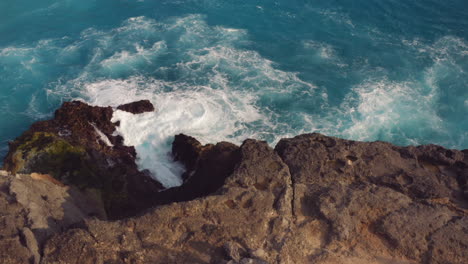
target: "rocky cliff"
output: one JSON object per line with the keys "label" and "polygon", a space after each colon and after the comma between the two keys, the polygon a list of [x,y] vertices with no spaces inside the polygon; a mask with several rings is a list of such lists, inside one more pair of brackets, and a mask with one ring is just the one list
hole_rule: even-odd
{"label": "rocky cliff", "polygon": [[[37,123],[11,144],[4,168],[11,172],[0,172],[0,204],[1,208],[0,259],[5,263],[289,263],[468,263],[468,151],[449,150],[438,146],[399,147],[383,142],[355,142],[312,133],[282,140],[273,149],[265,142],[249,139],[240,146],[225,142],[204,146],[190,136],[176,135],[173,145],[173,157],[185,165],[184,185],[166,191],[136,167],[134,148],[122,145],[122,139],[112,135],[116,125],[110,122],[113,109],[92,107],[72,101],[58,110],[53,120]],[[146,103],[119,108],[139,112],[143,109],[154,110]],[[111,144],[104,142],[103,133]]]}
{"label": "rocky cliff", "polygon": [[[30,129],[10,144],[10,149],[5,159],[4,164],[5,169],[14,173],[41,173],[50,175],[66,185],[74,186],[103,206],[105,214],[101,218],[115,219],[134,215],[139,211],[152,205],[148,201],[147,197],[163,189],[162,185],[150,179],[146,172],[139,171],[135,162],[136,153],[134,147],[123,145],[123,137],[114,134],[117,124],[110,122],[114,111],[111,107],[101,107],[91,106],[78,101],[64,103],[61,108],[56,111],[53,119],[34,123]],[[130,104],[119,106],[120,110],[131,111],[136,114],[148,111],[154,111],[153,105],[148,101],[141,101]]]}

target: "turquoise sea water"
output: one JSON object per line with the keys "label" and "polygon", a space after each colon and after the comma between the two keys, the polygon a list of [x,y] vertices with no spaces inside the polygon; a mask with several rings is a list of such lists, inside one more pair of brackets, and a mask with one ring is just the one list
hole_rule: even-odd
{"label": "turquoise sea water", "polygon": [[431,0],[398,1],[394,0],[315,1],[283,0],[152,0],[1,0],[0,6],[0,156],[5,156],[8,141],[19,135],[34,121],[50,118],[53,112],[64,100],[79,99],[98,105],[116,105],[144,98],[152,100],[159,112],[138,117],[117,113],[115,119],[124,120],[120,133],[126,136],[127,143],[136,145],[141,165],[157,171],[163,166],[153,164],[167,153],[173,134],[183,132],[196,136],[205,142],[224,140],[240,142],[249,136],[275,143],[279,138],[306,132],[317,132],[357,140],[385,140],[401,145],[434,143],[453,148],[468,148],[468,2],[464,0],[439,1]]}

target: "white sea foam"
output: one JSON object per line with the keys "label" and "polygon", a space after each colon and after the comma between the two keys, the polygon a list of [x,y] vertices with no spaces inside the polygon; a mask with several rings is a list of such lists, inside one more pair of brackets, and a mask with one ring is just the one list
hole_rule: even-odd
{"label": "white sea foam", "polygon": [[[293,135],[287,123],[278,122],[278,116],[268,107],[262,109],[258,107],[259,100],[274,101],[283,97],[313,95],[317,87],[298,78],[296,73],[286,72],[276,69],[273,62],[253,51],[238,49],[236,45],[245,41],[247,35],[244,30],[207,25],[202,16],[191,15],[186,17],[174,19],[165,24],[143,17],[130,18],[120,27],[107,32],[90,29],[83,32],[81,42],[70,44],[71,51],[78,47],[86,47],[93,42],[93,56],[78,77],[58,85],[51,93],[63,93],[74,91],[83,99],[93,105],[114,106],[142,99],[150,99],[156,108],[156,112],[134,115],[120,111],[115,112],[113,121],[121,121],[117,132],[124,136],[125,144],[136,146],[139,168],[150,170],[156,179],[168,187],[180,185],[181,164],[174,163],[169,155],[174,134],[184,133],[194,136],[203,143],[213,143],[225,140],[240,144],[243,140],[250,137],[269,140],[273,142],[283,135]],[[173,64],[164,64],[159,56],[168,52],[176,52],[180,59]],[[149,69],[163,78],[149,77],[142,77],[139,72]],[[112,78],[116,72],[122,73],[125,78]],[[174,35],[178,35],[178,41],[168,43]],[[164,78],[170,75],[178,77],[170,81]],[[280,126],[285,133],[274,133]],[[123,67],[132,67],[133,72]],[[116,42],[124,38],[123,43]]]}
{"label": "white sea foam", "polygon": [[179,133],[191,134],[204,143],[213,142],[229,139],[237,143],[249,136],[249,132],[245,130],[245,124],[259,120],[264,116],[254,107],[254,98],[250,95],[234,91],[218,90],[207,87],[195,87],[191,90],[175,90],[171,92],[163,92],[164,87],[177,84],[165,83],[154,80],[144,80],[140,78],[132,78],[128,80],[110,80],[84,85],[91,103],[101,105],[115,105],[144,98],[152,101],[156,108],[156,112],[135,115],[122,111],[116,111],[112,121],[121,121],[117,132],[124,136],[125,144],[135,146],[138,154],[138,163],[141,168],[149,169],[158,180],[166,187],[173,187],[181,184],[180,176],[182,169],[179,164],[172,162],[169,154],[173,136]]}
{"label": "white sea foam", "polygon": [[41,102],[38,102],[37,96],[33,94],[33,96],[32,94],[27,108],[25,112],[26,115],[32,119],[45,119],[50,117],[51,115],[50,111],[45,113],[40,110],[40,106]]}
{"label": "white sea foam", "polygon": [[[78,98],[95,105],[114,106],[142,99],[152,100],[157,112],[137,115],[116,111],[113,120],[120,120],[121,124],[117,132],[124,136],[126,144],[136,146],[140,169],[149,169],[166,187],[180,185],[181,165],[172,162],[169,154],[174,133],[187,133],[208,144],[224,140],[239,143],[249,137],[266,140],[273,145],[280,138],[313,131],[360,140],[388,140],[402,144],[416,143],[416,138],[455,147],[466,145],[468,104],[466,88],[453,80],[466,80],[468,71],[467,57],[468,51],[466,40],[451,35],[435,41],[423,38],[395,41],[399,33],[392,34],[378,23],[367,24],[338,8],[325,9],[304,5],[303,10],[315,12],[317,23],[310,25],[313,34],[306,34],[292,41],[303,41],[300,47],[282,38],[295,33],[289,24],[295,15],[288,11],[268,12],[264,15],[279,15],[286,19],[282,31],[277,34],[250,38],[248,30],[233,27],[240,23],[221,23],[230,27],[213,25],[217,19],[211,16],[208,24],[205,16],[196,14],[159,20],[141,16],[127,19],[120,25],[109,28],[110,23],[99,23],[78,35],[74,33],[67,37],[39,41],[35,43],[0,48],[0,68],[4,71],[0,78],[16,85],[1,88],[13,90],[0,108],[4,113],[19,114],[29,120],[47,118],[59,101]],[[361,49],[351,49],[345,38],[352,39],[370,49],[369,55]],[[29,106],[18,110],[18,102],[9,102],[10,97],[29,99]],[[274,48],[291,44],[295,49],[282,54],[271,54]],[[88,0],[66,6],[77,9],[90,7],[94,1]],[[278,37],[280,42],[268,44],[261,41]],[[284,63],[279,65],[263,56],[263,53]],[[319,87],[303,80],[299,76],[319,82]],[[221,11],[218,1],[210,1],[209,5]],[[301,70],[300,74],[284,70],[290,67]],[[266,7],[257,6],[257,13],[262,13]],[[348,94],[343,94],[350,84],[354,85]],[[47,100],[43,95],[38,89],[46,89]],[[109,144],[100,133],[96,131],[102,141]],[[72,32],[86,23],[74,26]],[[254,25],[246,25],[254,30],[259,29]],[[316,40],[303,40],[312,35]],[[283,59],[287,53],[294,56]],[[256,46],[262,53],[254,52]],[[175,1],[163,1],[173,5]],[[185,1],[176,1],[179,6]]]}
{"label": "white sea foam", "polygon": [[[361,140],[379,140],[401,141],[401,136],[409,139],[404,143],[416,143],[415,138],[430,138],[433,133],[442,133],[444,125],[435,106],[440,97],[438,78],[445,69],[437,64],[416,79],[404,81],[390,80],[384,70],[374,69],[378,74],[369,73],[369,79],[354,86],[341,105],[334,107],[328,105],[328,95],[326,89],[301,80],[296,73],[279,70],[274,62],[263,57],[257,52],[241,48],[248,40],[248,31],[208,25],[202,16],[192,15],[161,22],[143,17],[129,18],[120,27],[106,31],[90,29],[83,32],[79,41],[68,44],[63,50],[70,50],[69,60],[84,50],[91,56],[77,77],[70,80],[59,81],[49,92],[81,98],[94,105],[113,106],[147,98],[156,106],[156,112],[136,115],[120,111],[115,112],[113,121],[121,121],[117,132],[124,136],[125,144],[136,146],[139,168],[150,170],[154,176],[168,188],[181,184],[180,175],[183,169],[179,164],[173,162],[169,155],[174,134],[184,133],[194,136],[204,143],[213,143],[226,140],[236,143],[250,137],[276,143],[279,138],[306,132],[316,131]],[[304,42],[305,48],[310,49],[324,62],[340,63],[340,59],[333,46],[317,42]],[[438,48],[424,47],[433,54],[434,61],[444,62],[443,51],[434,52],[444,46],[442,41]],[[408,43],[416,48],[420,42]],[[456,60],[449,49],[450,60]]]}
{"label": "white sea foam", "polygon": [[[442,122],[433,106],[435,105],[437,98],[437,90],[426,87],[420,83],[410,82],[393,82],[386,79],[381,80],[370,80],[355,87],[341,106],[341,115],[348,116],[351,123],[344,128],[342,134],[349,138],[360,140],[394,140],[404,135],[409,139],[414,138],[425,138],[418,133],[430,133],[430,131],[443,131]],[[419,143],[413,140],[408,141],[413,144]],[[413,135],[406,133],[414,133]]]}
{"label": "white sea foam", "polygon": [[110,74],[116,74],[120,75],[125,74],[138,72],[138,70],[144,67],[150,67],[152,63],[157,63],[157,57],[160,53],[165,51],[167,47],[164,41],[160,41],[153,44],[152,47],[146,49],[143,47],[137,44],[131,51],[125,50],[114,53],[112,56],[101,61],[100,64],[104,72],[108,72]]}
{"label": "white sea foam", "polygon": [[321,63],[331,63],[341,68],[348,66],[347,64],[343,62],[332,45],[325,43],[311,40],[307,40],[302,42],[302,44],[306,52],[304,55],[305,57],[312,55],[312,59],[315,61],[317,57]]}
{"label": "white sea foam", "polygon": [[92,125],[95,130],[96,134],[98,135],[100,140],[106,144],[107,146],[112,147],[113,147],[113,145],[110,141],[108,137],[100,130],[98,129],[94,123],[88,123]]}
{"label": "white sea foam", "polygon": [[335,52],[332,46],[325,43],[314,41],[308,40],[310,41],[304,41],[303,44],[305,47],[305,48],[314,50],[318,55],[324,59],[330,59],[335,57]]}
{"label": "white sea foam", "polygon": [[[326,109],[326,116],[317,116],[305,114],[304,123],[309,130],[317,130],[330,135],[334,135],[357,140],[383,140],[408,144],[434,143],[454,147],[461,144],[468,135],[466,131],[459,131],[455,134],[448,129],[452,122],[461,127],[468,125],[466,117],[466,102],[467,90],[462,87],[456,86],[451,87],[453,80],[466,78],[466,59],[464,63],[464,52],[468,49],[465,41],[455,37],[446,36],[433,43],[425,43],[417,39],[413,40],[402,40],[403,45],[424,53],[433,60],[433,64],[422,71],[416,76],[405,81],[397,81],[389,79],[385,70],[374,69],[374,73],[369,72],[369,78],[361,83],[354,86],[345,98],[341,105]],[[451,105],[447,107],[447,100]]]}

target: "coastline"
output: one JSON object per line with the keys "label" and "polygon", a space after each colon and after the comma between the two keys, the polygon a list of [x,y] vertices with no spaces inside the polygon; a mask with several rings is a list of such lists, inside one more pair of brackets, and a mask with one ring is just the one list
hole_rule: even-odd
{"label": "coastline", "polygon": [[[123,139],[113,134],[116,124],[110,122],[113,109],[72,102],[57,110],[54,120],[37,122],[12,144],[4,166],[13,173],[1,172],[1,201],[7,221],[3,222],[0,256],[9,264],[30,260],[35,263],[68,263],[76,258],[84,263],[195,263],[387,263],[464,263],[468,258],[466,240],[468,233],[463,227],[468,223],[468,151],[451,150],[435,145],[400,147],[384,142],[359,142],[316,134],[306,134],[282,140],[273,148],[265,142],[248,139],[239,146],[226,142],[204,145],[188,135],[176,135],[171,155],[187,169],[182,178],[184,182],[180,187],[165,189],[145,172],[138,170],[134,148],[122,145]],[[29,220],[24,222],[12,221],[19,217]],[[155,110],[146,104],[145,111]]]}

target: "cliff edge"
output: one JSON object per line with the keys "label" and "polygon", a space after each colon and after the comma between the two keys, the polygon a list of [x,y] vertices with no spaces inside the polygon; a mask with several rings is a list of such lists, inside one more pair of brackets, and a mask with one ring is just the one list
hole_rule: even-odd
{"label": "cliff edge", "polygon": [[[96,142],[97,133],[88,134],[93,140],[81,142],[77,139],[68,139],[49,127],[61,127],[57,113],[52,125],[35,125],[12,144],[5,166],[10,172],[0,172],[0,204],[2,211],[0,241],[0,258],[5,263],[140,263],[413,263],[468,263],[468,151],[449,150],[439,146],[398,147],[384,142],[358,142],[315,134],[308,134],[281,140],[274,149],[265,142],[249,139],[240,146],[225,142],[203,146],[195,138],[185,135],[176,135],[173,145],[173,157],[186,166],[183,186],[163,191],[158,183],[150,179],[134,165],[134,152],[112,137],[112,129],[94,122],[94,126],[88,126],[89,116],[76,117],[83,122],[71,131],[86,127],[86,131],[94,131],[95,126],[110,139],[113,146]],[[92,168],[72,181],[73,173],[62,174],[78,167],[63,167],[57,172],[52,165],[50,171],[44,171],[30,151],[43,152],[45,145],[23,144],[33,138],[35,133],[53,133],[52,143],[63,139],[74,148],[84,148],[78,163],[70,161],[71,165],[86,164],[87,156],[98,149],[97,157],[121,157],[114,148],[121,148],[130,158],[128,163],[116,163],[123,168],[106,173],[120,173],[118,177],[133,181],[150,181],[157,191],[145,197],[144,205],[125,214],[126,203],[119,208],[114,221],[105,220],[111,210],[106,204],[121,204],[122,198],[118,203],[102,193],[115,191],[111,184],[93,185],[94,193],[80,181],[88,176],[100,179],[102,170]],[[107,125],[113,110],[100,109],[94,111],[111,111],[99,120]],[[80,103],[71,103],[83,108],[90,107]]]}

